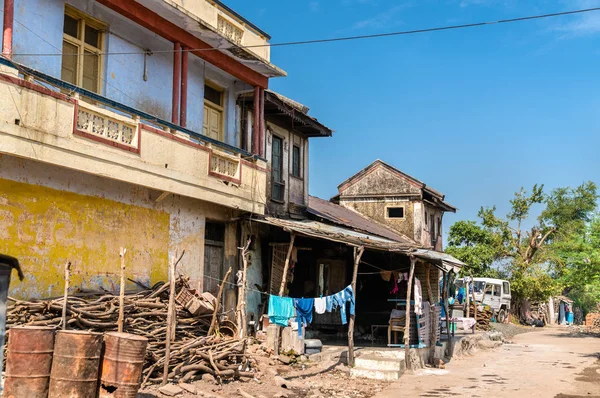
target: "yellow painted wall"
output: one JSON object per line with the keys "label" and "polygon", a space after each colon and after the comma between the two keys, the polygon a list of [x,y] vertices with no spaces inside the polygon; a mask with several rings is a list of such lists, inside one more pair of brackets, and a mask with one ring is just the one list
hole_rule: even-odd
{"label": "yellow painted wall", "polygon": [[72,291],[80,289],[95,290],[100,287],[117,292],[119,284],[119,246],[127,247],[126,262],[126,277],[150,284],[167,280],[169,237],[169,214],[162,211],[126,204],[97,197],[81,195],[40,186],[0,179],[0,252],[17,257],[27,278],[21,283],[14,275],[11,284],[10,295],[19,298],[44,298],[62,295],[64,288],[64,265],[67,260],[72,261],[74,274],[71,279]]}

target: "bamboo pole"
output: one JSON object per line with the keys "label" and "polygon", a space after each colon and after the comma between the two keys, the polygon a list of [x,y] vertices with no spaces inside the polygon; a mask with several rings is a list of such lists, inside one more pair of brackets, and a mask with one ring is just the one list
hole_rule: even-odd
{"label": "bamboo pole", "polygon": [[184,250],[179,258],[175,261],[177,254],[177,249],[174,257],[172,257],[169,266],[169,299],[167,311],[167,319],[165,343],[165,361],[163,369],[163,376],[162,385],[166,384],[168,380],[169,370],[171,341],[174,340],[176,326],[175,299],[176,280],[175,278],[177,265],[181,260],[186,251]]}
{"label": "bamboo pole", "polygon": [[251,243],[251,239],[249,238],[245,246],[241,248],[242,254],[242,260],[243,264],[242,273],[238,294],[238,304],[237,308],[238,316],[237,315],[238,323],[238,330],[241,338],[245,338],[247,335],[246,306],[246,295],[248,258],[248,250]]}
{"label": "bamboo pole", "polygon": [[414,274],[416,259],[413,255],[410,258],[410,270],[408,282],[405,322],[404,334],[405,356],[406,368],[411,369],[412,367],[410,359],[410,323],[411,317],[410,308],[411,308],[410,304],[412,292]]}
{"label": "bamboo pole", "polygon": [[71,262],[67,261],[64,268],[65,274],[64,279],[65,277],[65,283],[64,294],[62,314],[62,329],[66,331],[67,325],[67,315],[68,295],[68,291],[69,287],[70,277]]}
{"label": "bamboo pole", "polygon": [[118,332],[123,332],[124,314],[124,306],[125,284],[125,259],[124,257],[126,253],[126,248],[120,247],[120,282],[119,303],[119,307],[118,328]]}
{"label": "bamboo pole", "polygon": [[226,273],[221,283],[217,297],[217,301],[215,305],[211,322],[207,336],[211,336],[216,328],[218,312],[221,304],[224,286],[226,284],[229,277],[232,271],[231,266]]}
{"label": "bamboo pole", "polygon": [[[350,317],[348,331],[348,366],[354,366],[354,336],[355,314],[351,314]],[[356,293],[357,273],[361,258],[364,252],[364,246],[357,247],[354,248],[354,264],[352,282],[352,286],[355,305],[356,305]]]}
{"label": "bamboo pole", "polygon": [[[287,276],[289,269],[289,265],[291,257],[293,250],[295,239],[295,235],[292,231],[290,234],[290,242],[287,254],[286,253],[286,258],[283,272],[282,279],[279,291],[279,296],[282,297],[285,292],[285,288],[287,281]],[[275,353],[279,354],[280,335],[282,330],[279,326],[277,328],[275,342]]]}

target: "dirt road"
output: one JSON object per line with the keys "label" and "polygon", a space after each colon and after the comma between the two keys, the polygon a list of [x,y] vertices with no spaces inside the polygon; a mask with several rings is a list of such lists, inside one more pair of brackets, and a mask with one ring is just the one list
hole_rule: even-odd
{"label": "dirt road", "polygon": [[544,330],[514,336],[513,344],[506,344],[492,351],[479,351],[475,356],[456,359],[447,364],[446,369],[425,369],[412,374],[407,374],[375,397],[379,398],[414,397],[525,397],[530,396],[538,398],[554,397],[559,398],[591,397],[600,398],[600,338],[574,336],[559,328],[548,328]]}

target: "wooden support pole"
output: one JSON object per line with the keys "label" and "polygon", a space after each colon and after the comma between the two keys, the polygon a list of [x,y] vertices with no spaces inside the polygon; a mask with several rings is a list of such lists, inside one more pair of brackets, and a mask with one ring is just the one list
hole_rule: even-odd
{"label": "wooden support pole", "polygon": [[120,280],[119,303],[119,307],[118,328],[118,332],[123,332],[124,314],[124,306],[125,284],[125,259],[124,257],[126,253],[126,248],[121,247],[119,255],[120,255]]}
{"label": "wooden support pole", "polygon": [[166,384],[168,380],[170,357],[170,349],[171,341],[174,340],[176,325],[175,299],[176,277],[176,268],[186,251],[184,250],[178,260],[174,260],[177,256],[177,249],[176,251],[175,257],[172,258],[169,265],[169,299],[167,311],[167,319],[165,345],[165,361],[163,369],[163,374],[162,385]]}
{"label": "wooden support pole", "polygon": [[293,250],[295,239],[295,235],[292,231],[291,236],[291,238],[284,266],[283,274],[281,283],[279,291],[279,296],[283,296],[285,292],[285,286],[287,282],[287,275],[289,270],[289,266],[292,252]]}
{"label": "wooden support pole", "polygon": [[[285,288],[287,281],[287,276],[289,269],[289,264],[290,262],[295,240],[295,235],[292,231],[290,234],[290,242],[284,265],[283,276],[282,274],[282,279],[279,291],[279,296],[282,297],[285,292]],[[278,325],[275,338],[275,353],[279,355],[280,336],[282,329]]]}
{"label": "wooden support pole", "polygon": [[215,305],[211,322],[207,336],[211,336],[216,328],[218,312],[221,304],[224,287],[232,271],[231,266],[226,273],[221,283],[217,297],[217,301]]}
{"label": "wooden support pole", "polygon": [[242,274],[238,291],[237,319],[238,329],[241,338],[245,338],[247,335],[246,306],[246,295],[247,279],[248,257],[249,247],[251,243],[251,239],[249,238],[246,243],[246,244],[241,250],[243,267],[242,270]]}
{"label": "wooden support pole", "polygon": [[409,275],[407,292],[406,307],[405,323],[404,334],[405,356],[406,368],[411,369],[412,367],[410,357],[410,326],[411,314],[410,310],[411,306],[410,303],[412,294],[413,282],[416,260],[415,256],[410,256],[410,271]]}
{"label": "wooden support pole", "polygon": [[[477,304],[475,296],[475,289],[474,284],[473,282],[473,287],[472,296],[474,308],[474,317],[477,322],[477,315],[478,311]],[[473,277],[471,275],[471,281],[473,281]],[[468,296],[468,292],[467,290],[467,294]]]}
{"label": "wooden support pole", "polygon": [[469,289],[469,285],[468,278],[464,278],[468,280],[465,283],[465,289],[466,307],[466,312],[465,317],[469,318],[470,316],[470,302]]}
{"label": "wooden support pole", "polygon": [[448,345],[447,349],[448,355],[449,357],[452,350],[452,338],[450,330],[450,316],[448,302],[448,287],[450,272],[444,272],[443,287],[443,304],[446,316],[446,328]]}
{"label": "wooden support pole", "polygon": [[64,276],[65,280],[64,297],[62,313],[62,329],[66,331],[67,325],[67,315],[68,295],[68,291],[69,287],[70,277],[71,261],[66,261],[64,269],[65,274]]}
{"label": "wooden support pole", "polygon": [[436,327],[438,323],[435,317],[435,312],[433,309],[435,305],[438,305],[434,301],[431,284],[431,265],[428,263],[425,264],[426,279],[426,283],[428,298],[430,305],[430,340],[429,344],[430,348],[429,357],[429,363],[433,364],[435,355],[436,335],[437,334]]}
{"label": "wooden support pole", "polygon": [[[354,366],[354,338],[355,314],[351,314],[350,317],[348,329],[348,366]],[[355,305],[356,305],[356,293],[357,273],[361,258],[364,252],[364,246],[357,247],[354,248],[354,263],[352,281],[352,286]]]}

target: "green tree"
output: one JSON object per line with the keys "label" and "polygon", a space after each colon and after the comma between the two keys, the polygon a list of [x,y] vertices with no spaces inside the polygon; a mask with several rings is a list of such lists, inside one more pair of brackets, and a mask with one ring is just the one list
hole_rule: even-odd
{"label": "green tree", "polygon": [[[598,195],[596,185],[590,181],[575,188],[557,188],[547,195],[543,193],[543,185],[535,185],[529,193],[522,187],[510,202],[511,208],[505,217],[497,216],[496,207],[482,207],[479,212],[480,224],[473,221],[459,221],[450,228],[447,251],[467,264],[466,273],[470,273],[474,276],[493,276],[499,272],[493,268],[495,264],[503,264],[505,273],[511,281],[514,295],[521,298],[538,299],[545,299],[552,294],[563,290],[567,271],[581,268],[576,266],[567,267],[573,262],[566,257],[574,253],[567,250],[583,250],[580,243],[574,242],[575,238],[584,236],[597,206]],[[536,204],[543,207],[540,215],[536,219],[531,216],[532,209]],[[562,244],[563,253],[558,252]]]}

